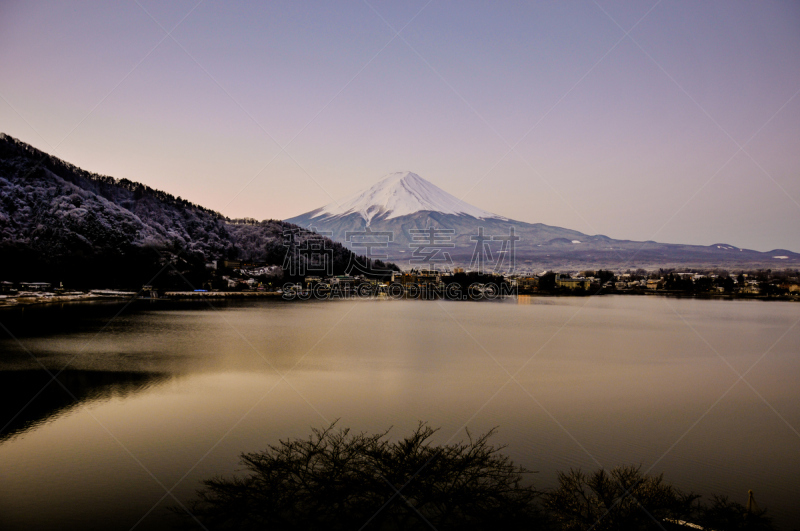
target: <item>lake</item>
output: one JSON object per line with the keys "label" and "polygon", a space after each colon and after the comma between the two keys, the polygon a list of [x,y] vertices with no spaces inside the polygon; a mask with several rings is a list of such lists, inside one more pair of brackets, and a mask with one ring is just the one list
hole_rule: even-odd
{"label": "lake", "polygon": [[[598,297],[524,297],[493,302],[365,300],[288,302],[276,301],[152,302],[71,304],[0,311],[0,385],[2,392],[0,450],[0,526],[11,529],[162,529],[175,522],[167,507],[190,501],[201,479],[236,472],[240,453],[260,450],[287,437],[307,437],[311,427],[324,427],[338,418],[338,425],[372,433],[392,427],[389,437],[403,437],[422,420],[440,429],[434,440],[440,444],[499,427],[494,439],[514,461],[538,472],[531,477],[538,487],[553,487],[558,470],[637,464],[684,489],[703,494],[722,494],[746,505],[748,488],[784,529],[800,526],[800,325],[800,303],[682,299],[653,296],[606,296]],[[59,374],[61,385],[51,382],[43,367]]]}

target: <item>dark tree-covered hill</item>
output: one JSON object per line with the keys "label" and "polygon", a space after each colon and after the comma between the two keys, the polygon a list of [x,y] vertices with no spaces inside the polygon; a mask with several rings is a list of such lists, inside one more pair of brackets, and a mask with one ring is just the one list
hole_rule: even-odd
{"label": "dark tree-covered hill", "polygon": [[[219,213],[139,183],[91,173],[7,135],[0,135],[0,280],[64,282],[76,287],[139,287],[153,277],[171,261],[184,271],[201,269],[210,260],[237,259],[282,264],[286,255],[284,232],[295,229],[300,241],[321,236],[283,221],[230,220]],[[343,272],[355,256],[341,245],[326,239],[325,248],[331,248],[336,271]]]}

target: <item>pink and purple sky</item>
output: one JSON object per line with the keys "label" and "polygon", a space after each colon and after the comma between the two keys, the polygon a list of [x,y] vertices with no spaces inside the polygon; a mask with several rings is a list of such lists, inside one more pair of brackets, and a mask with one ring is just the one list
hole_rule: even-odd
{"label": "pink and purple sky", "polygon": [[0,130],[91,171],[139,181],[235,217],[289,218],[368,187],[388,172],[410,170],[475,206],[521,221],[545,223],[617,238],[700,244],[725,243],[764,251],[781,247],[800,252],[800,2],[448,2],[444,1],[262,2],[221,3],[209,1],[37,2],[6,0],[0,5]]}

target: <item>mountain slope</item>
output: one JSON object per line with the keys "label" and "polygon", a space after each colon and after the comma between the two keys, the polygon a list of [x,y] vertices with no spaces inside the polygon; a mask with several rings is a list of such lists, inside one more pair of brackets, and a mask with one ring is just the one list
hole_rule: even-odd
{"label": "mountain slope", "polygon": [[[508,236],[512,229],[518,238],[515,247],[517,269],[608,267],[612,268],[707,267],[784,267],[800,265],[800,254],[778,249],[767,253],[743,249],[727,244],[704,246],[616,240],[603,235],[590,235],[564,228],[509,219],[468,204],[413,173],[401,172],[386,176],[373,186],[338,203],[333,203],[287,220],[292,223],[319,231],[338,241],[347,243],[348,234],[369,231],[391,233],[391,241],[386,248],[373,248],[374,254],[384,254],[403,268],[426,264],[418,262],[421,246],[426,243],[420,230],[428,228],[444,229],[450,232],[439,232],[436,245],[428,246],[423,254],[437,247],[450,255],[452,265],[470,266],[477,244],[486,249],[496,264],[503,242],[496,240],[478,242],[480,229],[489,238]],[[385,242],[388,238],[366,236],[367,240]],[[358,251],[358,246],[351,243],[352,248]],[[444,257],[440,253],[434,260]]]}
{"label": "mountain slope", "polygon": [[[0,133],[0,252],[4,259],[0,261],[0,280],[38,280],[65,281],[74,286],[141,285],[163,268],[166,261],[178,256],[186,269],[204,270],[206,261],[229,258],[282,264],[286,251],[283,242],[284,230],[297,231],[299,241],[317,236],[306,230],[282,221],[231,220],[218,213],[139,183],[90,173],[9,136]],[[334,266],[340,273],[351,261],[353,254],[338,243],[328,241],[327,248],[332,249]]]}
{"label": "mountain slope", "polygon": [[225,218],[217,213],[141,184],[90,173],[5,135],[0,138],[0,242],[5,245],[17,244],[31,247],[48,256],[79,251],[90,253],[121,252],[130,246],[153,246],[178,249],[207,258],[225,256],[233,246],[225,227]]}

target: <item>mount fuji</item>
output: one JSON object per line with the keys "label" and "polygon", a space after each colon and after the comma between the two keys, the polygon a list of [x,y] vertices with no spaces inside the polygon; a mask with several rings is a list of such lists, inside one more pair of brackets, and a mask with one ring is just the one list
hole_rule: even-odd
{"label": "mount fuji", "polygon": [[331,203],[309,213],[312,219],[326,220],[337,217],[357,214],[361,216],[368,227],[373,220],[388,220],[426,211],[459,216],[470,216],[477,219],[506,219],[466,203],[436,186],[412,172],[396,172],[386,176],[370,188],[345,199],[340,203]]}
{"label": "mount fuji", "polygon": [[[285,221],[315,230],[356,249],[359,237],[348,243],[348,233],[374,232],[391,233],[391,238],[370,238],[374,241],[388,242],[388,247],[373,249],[373,254],[381,254],[404,268],[427,236],[419,230],[435,228],[438,238],[435,245],[426,246],[426,253],[436,247],[447,253],[453,265],[469,266],[480,230],[487,238],[508,236],[512,229],[519,238],[515,246],[516,269],[606,267],[610,268],[699,267],[784,267],[800,264],[800,254],[780,249],[764,253],[721,243],[708,246],[657,243],[652,241],[615,240],[603,235],[588,235],[574,230],[537,223],[529,223],[510,219],[469,204],[412,172],[396,172],[385,176],[374,185],[340,201],[331,203]],[[502,241],[489,239],[480,244],[496,258],[502,249]]]}

